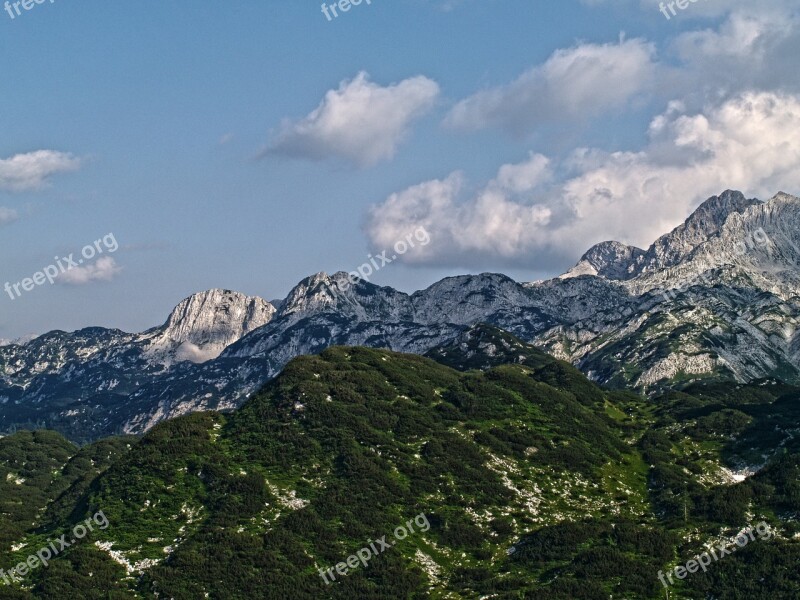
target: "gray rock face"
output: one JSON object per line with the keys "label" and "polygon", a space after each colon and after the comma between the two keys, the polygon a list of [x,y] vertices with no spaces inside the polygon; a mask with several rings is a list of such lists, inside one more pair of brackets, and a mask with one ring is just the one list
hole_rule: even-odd
{"label": "gray rock face", "polygon": [[646,252],[636,247],[612,241],[610,242],[603,242],[594,246],[584,255],[576,266],[561,277],[566,278],[575,277],[583,275],[594,275],[613,280],[625,280],[635,275],[638,266],[644,259]]}
{"label": "gray rock face", "polygon": [[412,295],[360,281],[352,286],[344,273],[319,273],[300,282],[278,306],[231,292],[212,290],[183,301],[163,326],[138,335],[97,328],[70,333],[52,332],[24,344],[0,345],[0,431],[14,425],[47,425],[61,430],[79,441],[111,433],[144,431],[163,419],[193,411],[235,408],[297,355],[317,353],[332,345],[364,345],[420,354],[451,343],[480,322],[506,330],[557,357],[568,360],[598,382],[612,386],[631,386],[645,391],[701,378],[729,378],[744,381],[770,376],[800,382],[800,267],[800,199],[782,193],[763,203],[734,191],[707,200],[681,225],[644,250],[609,241],[594,247],[564,276],[543,282],[521,283],[499,274],[450,277]]}
{"label": "gray rock face", "polygon": [[718,235],[730,216],[734,214],[740,214],[750,207],[762,204],[758,200],[745,198],[742,193],[728,190],[719,196],[712,197],[705,201],[687,220],[672,231],[662,236],[646,251],[638,248],[611,241],[597,244],[585,254],[577,265],[562,277],[571,277],[583,275],[596,275],[607,279],[620,280],[628,280],[649,273],[658,272],[685,261],[699,246]]}
{"label": "gray rock face", "polygon": [[248,297],[236,292],[216,289],[194,295],[184,300],[175,308],[164,326],[144,334],[142,341],[146,342],[145,354],[149,358],[167,365],[177,362],[186,361],[201,363],[216,358],[228,346],[250,332],[268,323],[277,311],[270,303],[258,297]]}
{"label": "gray rock face", "polygon": [[730,216],[734,214],[740,214],[749,208],[761,204],[758,200],[746,198],[739,192],[729,190],[720,195],[709,198],[682,224],[672,231],[659,238],[641,259],[636,270],[637,274],[661,270],[675,265],[687,259],[696,248],[718,234]]}

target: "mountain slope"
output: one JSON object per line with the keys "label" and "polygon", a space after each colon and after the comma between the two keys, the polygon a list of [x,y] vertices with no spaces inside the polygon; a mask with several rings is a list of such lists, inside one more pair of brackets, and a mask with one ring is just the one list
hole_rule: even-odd
{"label": "mountain slope", "polygon": [[[529,355],[534,364],[497,365],[484,371],[468,370],[477,356],[470,348],[459,365],[454,349],[447,353],[460,372],[421,357],[365,348],[335,347],[315,356],[298,358],[241,409],[231,414],[197,413],[159,424],[94,476],[91,484],[70,491],[72,511],[63,501],[56,518],[7,535],[16,550],[0,549],[0,569],[19,563],[28,553],[101,509],[111,525],[58,557],[50,566],[33,571],[14,592],[0,584],[0,598],[53,598],[66,590],[85,598],[325,598],[339,599],[488,598],[595,599],[613,597],[644,599],[664,597],[657,572],[685,562],[706,543],[727,541],[745,526],[767,518],[775,534],[676,584],[677,597],[706,597],[791,598],[800,589],[797,523],[789,516],[798,509],[796,428],[785,424],[797,405],[798,389],[770,384],[699,386],[648,401],[632,393],[604,392],[569,366],[552,372],[557,363],[498,331],[485,327],[469,336],[480,353],[505,341],[513,351]],[[320,575],[381,538],[389,547],[326,584]],[[750,464],[752,453],[766,452],[765,464]],[[415,529],[402,539],[394,534],[399,526]],[[564,388],[554,378],[558,373],[571,377]],[[785,423],[777,436],[773,424]]]}

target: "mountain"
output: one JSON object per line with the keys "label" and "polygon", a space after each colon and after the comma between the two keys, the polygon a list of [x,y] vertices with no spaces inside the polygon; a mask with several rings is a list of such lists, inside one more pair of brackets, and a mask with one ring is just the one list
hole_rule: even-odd
{"label": "mountain", "polygon": [[248,297],[226,290],[211,290],[193,296],[180,303],[173,311],[165,325],[145,334],[142,341],[146,341],[145,355],[165,365],[183,361],[202,363],[217,357],[228,346],[250,332],[268,323],[277,311],[269,302],[257,297]]}
{"label": "mountain", "polygon": [[645,251],[635,247],[612,241],[597,244],[587,251],[576,266],[561,277],[565,279],[585,275],[592,275],[615,280],[622,280],[630,278],[638,266],[643,260],[646,255]]}
{"label": "mountain", "polygon": [[661,237],[647,250],[625,245],[618,242],[604,242],[596,245],[587,252],[573,269],[562,277],[585,275],[595,275],[614,280],[629,280],[650,272],[659,272],[676,265],[688,259],[694,250],[714,237],[719,235],[728,218],[735,214],[742,214],[749,208],[761,204],[757,199],[748,199],[740,192],[728,190],[719,196],[711,197],[700,205],[685,222]]}
{"label": "mountain", "polygon": [[193,364],[215,358],[232,342],[269,322],[276,311],[267,301],[226,290],[211,290],[187,298],[175,308],[164,325],[139,334],[95,327],[70,333],[54,331],[25,342],[14,342],[0,347],[0,429],[12,430],[19,425],[38,428],[47,425],[60,429],[79,442],[87,440],[82,433],[87,427],[108,433],[121,432],[121,423],[115,419],[138,393],[176,373],[188,373]]}
{"label": "mountain", "polygon": [[480,323],[499,328],[580,369],[598,384],[656,394],[662,389],[704,380],[747,382],[769,377],[800,383],[800,295],[800,199],[781,192],[765,203],[730,190],[703,203],[686,221],[645,250],[610,241],[591,248],[574,268],[560,277],[536,283],[520,283],[498,273],[449,277],[411,295],[360,280],[351,286],[346,273],[319,273],[301,281],[279,304],[216,289],[183,301],[162,327],[137,335],[97,327],[72,333],[52,332],[27,343],[0,346],[0,431],[12,431],[17,427],[50,427],[81,443],[114,433],[142,433],[162,420],[201,410],[230,410],[240,405],[298,355],[317,354],[334,345],[365,346],[419,354],[450,345]]}
{"label": "mountain", "polygon": [[[650,399],[628,392],[603,390],[572,367],[493,327],[479,326],[439,352],[455,369],[419,356],[358,347],[335,347],[295,360],[237,411],[196,413],[160,423],[140,438],[113,438],[78,448],[52,432],[22,432],[0,440],[0,576],[55,540],[66,538],[69,546],[48,564],[21,574],[19,583],[0,584],[0,597],[23,600],[59,598],[229,598],[371,600],[468,598],[565,600],[656,599],[666,596],[660,577],[714,545],[737,550],[682,579],[673,578],[670,598],[795,599],[800,588],[798,530],[800,455],[800,389],[774,382],[699,384]],[[738,549],[734,539],[751,528],[760,532]],[[87,523],[97,525],[78,542],[75,532]]]}

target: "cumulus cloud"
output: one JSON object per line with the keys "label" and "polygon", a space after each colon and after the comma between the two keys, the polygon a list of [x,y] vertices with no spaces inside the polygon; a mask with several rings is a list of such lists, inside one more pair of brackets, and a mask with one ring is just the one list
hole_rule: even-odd
{"label": "cumulus cloud", "polygon": [[[445,125],[457,130],[472,131],[493,127],[521,137],[551,123],[587,120],[627,107],[661,106],[671,99],[679,97],[695,108],[701,108],[706,102],[728,98],[753,89],[795,93],[800,92],[800,72],[796,67],[796,58],[800,52],[800,5],[794,0],[730,0],[715,2],[709,0],[693,3],[672,21],[657,52],[655,44],[640,38],[624,40],[617,44],[583,44],[555,51],[545,63],[533,66],[512,82],[480,91],[457,103],[445,118]],[[659,0],[641,0],[641,9],[665,24],[659,10]],[[605,10],[612,4],[618,8],[620,0],[583,0],[583,4]],[[682,25],[698,22],[704,25],[688,29]],[[636,3],[632,0],[628,4],[634,9]]]}
{"label": "cumulus cloud", "polygon": [[[658,66],[657,98],[662,101],[672,97],[684,96],[686,100],[700,104],[710,98],[728,97],[752,89],[795,92],[800,91],[800,72],[796,67],[796,58],[800,50],[800,4],[795,0],[730,0],[722,2],[708,0],[689,4],[685,10],[677,10],[677,17],[672,17],[667,29],[660,28],[667,36]],[[659,11],[660,0],[641,0],[639,4],[642,11],[663,24],[667,23]],[[584,4],[608,10],[611,5],[619,9],[621,0],[583,0]]]}
{"label": "cumulus cloud", "polygon": [[70,154],[51,150],[41,150],[33,152],[18,154],[6,159],[0,159],[0,189],[18,192],[38,189],[44,187],[52,175],[78,170],[81,164],[81,160]]}
{"label": "cumulus cloud", "polygon": [[479,263],[486,258],[514,261],[529,248],[531,233],[548,227],[552,214],[551,208],[543,204],[523,202],[522,195],[529,194],[550,180],[550,161],[542,155],[532,154],[524,163],[504,165],[499,169],[498,175],[481,189],[471,201],[461,203],[459,199],[466,185],[463,173],[457,172],[441,180],[428,181],[391,195],[384,203],[371,209],[366,228],[371,241],[377,248],[387,248],[419,227],[424,227],[431,235],[436,249],[430,251],[427,246],[418,246],[402,258],[407,262],[442,264],[464,264],[465,257],[477,258]]}
{"label": "cumulus cloud", "polygon": [[800,92],[800,74],[796,67],[796,58],[800,50],[800,15],[795,11],[737,9],[721,21],[716,27],[682,32],[676,36],[669,45],[669,51],[677,60],[679,65],[670,82],[671,93],[702,90],[705,96],[732,94],[755,88],[766,90]]}
{"label": "cumulus cloud", "polygon": [[71,285],[83,285],[100,281],[111,281],[123,270],[112,257],[101,257],[91,265],[74,267],[61,274],[58,278],[60,282]]}
{"label": "cumulus cloud", "polygon": [[552,260],[565,268],[593,243],[613,239],[646,247],[661,234],[680,223],[700,201],[731,187],[766,199],[780,190],[800,193],[800,97],[769,92],[747,92],[692,113],[680,102],[674,102],[650,123],[646,148],[636,152],[607,152],[590,148],[578,149],[559,165],[536,153],[520,164],[500,166],[497,177],[472,193],[467,192],[463,175],[457,172],[443,179],[425,182],[392,195],[370,211],[365,230],[374,247],[387,247],[413,228],[424,225],[432,241],[407,257],[412,262],[444,266],[522,266],[530,268],[552,268]]}
{"label": "cumulus cloud", "polygon": [[496,180],[492,183],[500,188],[518,193],[526,192],[534,189],[551,178],[550,160],[542,155],[531,152],[528,160],[522,163],[503,165],[499,170]]}
{"label": "cumulus cloud", "polygon": [[18,214],[15,210],[8,208],[4,207],[0,207],[0,226],[8,224],[18,219]]}
{"label": "cumulus cloud", "polygon": [[312,160],[340,159],[361,167],[368,167],[393,157],[399,145],[404,139],[412,122],[424,115],[433,107],[440,93],[439,85],[430,79],[420,76],[407,79],[399,83],[384,87],[370,81],[368,74],[362,71],[352,80],[341,82],[338,89],[329,91],[318,107],[302,120],[285,122],[266,153]]}
{"label": "cumulus cloud", "polygon": [[446,117],[445,125],[462,130],[476,130],[492,126],[500,127],[514,134],[525,134],[543,123],[592,117],[624,106],[637,95],[649,89],[655,75],[656,65],[654,61],[655,46],[641,39],[632,39],[613,44],[583,44],[567,49],[559,49],[543,64],[531,68],[510,84],[480,91],[456,104]]}

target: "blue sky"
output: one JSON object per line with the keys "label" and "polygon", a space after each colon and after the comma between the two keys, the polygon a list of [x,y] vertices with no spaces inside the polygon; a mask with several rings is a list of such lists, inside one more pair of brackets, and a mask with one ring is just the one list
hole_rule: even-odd
{"label": "blue sky", "polygon": [[217,286],[271,299],[282,297],[302,278],[319,271],[349,271],[421,226],[430,232],[431,242],[381,270],[372,281],[413,292],[448,274],[495,271],[526,281],[564,272],[591,244],[610,238],[643,246],[680,221],[705,197],[732,187],[754,196],[798,191],[798,70],[786,61],[797,55],[796,10],[781,0],[754,3],[700,0],[667,21],[654,2],[586,0],[371,0],[328,22],[316,0],[237,1],[185,8],[174,4],[57,0],[34,6],[13,19],[0,11],[0,102],[0,284],[15,283],[112,232],[120,248],[52,285],[37,286],[18,297],[0,296],[0,338],[97,325],[136,331],[160,324],[183,296]]}

